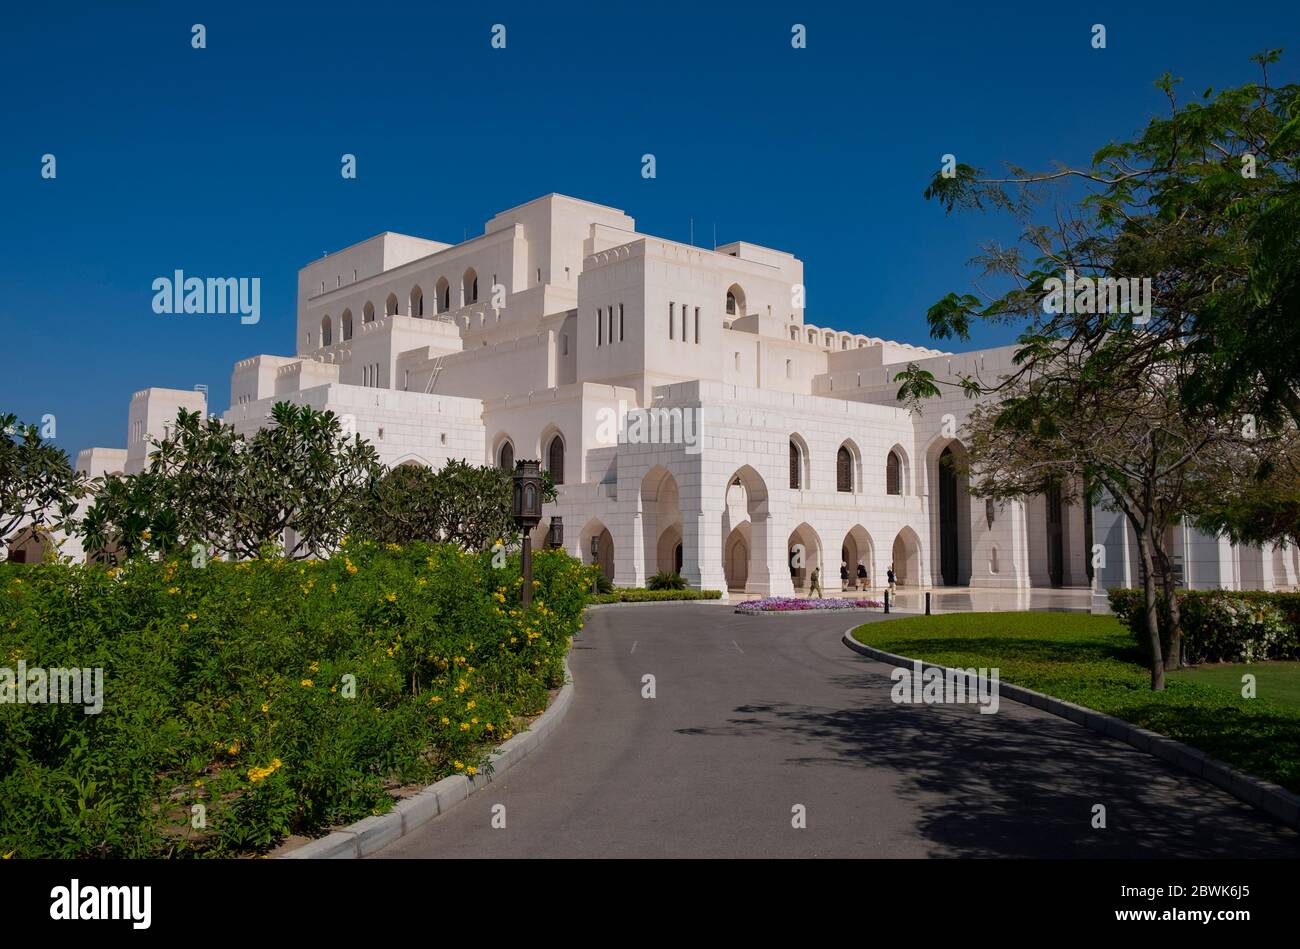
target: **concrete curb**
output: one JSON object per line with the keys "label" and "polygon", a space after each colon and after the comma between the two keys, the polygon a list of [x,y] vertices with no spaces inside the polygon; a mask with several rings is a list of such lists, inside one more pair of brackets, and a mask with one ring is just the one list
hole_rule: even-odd
{"label": "concrete curb", "polygon": [[565,683],[550,706],[527,730],[515,735],[498,747],[489,757],[485,770],[471,777],[459,774],[449,776],[400,801],[387,813],[369,817],[280,855],[279,859],[354,859],[368,856],[406,835],[463,801],[538,749],[567,713],[574,696],[573,678],[565,658]]}
{"label": "concrete curb", "polygon": [[[1241,772],[1193,747],[1112,716],[1026,688],[999,682],[999,696],[1051,713],[1108,737],[1114,738],[1213,784],[1246,803],[1258,808],[1285,825],[1300,830],[1300,797],[1282,787]],[[894,654],[862,644],[852,637],[853,627],[843,634],[843,642],[853,651],[880,662],[902,668],[911,668],[918,660]],[[921,668],[948,669],[935,663],[920,661]]]}

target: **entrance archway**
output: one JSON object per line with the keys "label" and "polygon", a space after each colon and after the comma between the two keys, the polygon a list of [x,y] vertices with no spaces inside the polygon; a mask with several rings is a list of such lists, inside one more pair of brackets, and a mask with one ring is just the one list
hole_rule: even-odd
{"label": "entrance archway", "polygon": [[768,593],[771,588],[771,577],[769,565],[769,550],[772,545],[768,490],[765,481],[753,467],[745,464],[727,479],[722,515],[723,561],[729,587],[738,580],[740,571],[736,569],[736,531],[745,525],[746,529],[742,536],[745,542],[746,563],[744,588],[747,592]]}
{"label": "entrance archway", "polygon": [[934,492],[935,541],[937,548],[937,579],[947,586],[964,586],[970,584],[971,570],[971,538],[969,485],[965,467],[969,458],[963,444],[954,440],[946,444],[934,454],[932,465]]}
{"label": "entrance archway", "polygon": [[[870,589],[877,580],[875,576],[875,560],[874,545],[868,532],[860,525],[855,525],[845,537],[841,547],[841,560],[848,565],[849,579],[848,584],[854,589]],[[867,572],[867,578],[859,580],[857,567],[860,562]]]}
{"label": "entrance archway", "polygon": [[615,549],[612,534],[599,519],[592,519],[580,532],[580,553],[582,562],[598,566],[605,577],[613,583],[615,576]]}
{"label": "entrance archway", "polygon": [[910,527],[905,527],[898,533],[893,542],[891,553],[892,568],[895,572],[897,585],[902,586],[919,585],[921,578],[921,555],[919,538]]}
{"label": "entrance archway", "polygon": [[838,589],[838,571],[834,575],[834,580],[828,575],[823,563],[821,541],[815,530],[805,522],[797,526],[790,534],[786,545],[788,565],[792,584],[796,590],[806,590],[810,588],[812,571],[816,568],[820,568],[820,580],[822,592],[828,589]]}
{"label": "entrance archway", "polygon": [[747,520],[731,530],[724,544],[723,566],[728,590],[744,591],[747,585],[750,553],[750,522]]}
{"label": "entrance archway", "polygon": [[642,479],[641,488],[642,529],[645,548],[644,561],[647,574],[657,572],[680,572],[675,565],[675,547],[682,541],[682,521],[677,480],[666,467],[659,465],[651,469]]}

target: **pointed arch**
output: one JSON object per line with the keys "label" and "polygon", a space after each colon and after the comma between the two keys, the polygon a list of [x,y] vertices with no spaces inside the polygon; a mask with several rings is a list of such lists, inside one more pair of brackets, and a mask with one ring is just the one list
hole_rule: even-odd
{"label": "pointed arch", "polygon": [[746,315],[746,297],[743,288],[738,284],[733,284],[727,289],[724,304],[724,311],[727,317],[738,318]]}
{"label": "pointed arch", "polygon": [[786,542],[787,562],[792,584],[796,590],[805,590],[810,588],[813,569],[819,570],[820,583],[822,591],[827,591],[829,580],[823,562],[824,558],[821,537],[807,522],[801,522],[790,534]]}
{"label": "pointed arch", "polygon": [[579,556],[584,563],[597,565],[605,577],[613,583],[615,576],[615,546],[613,537],[607,526],[598,518],[591,518],[579,533]]}
{"label": "pointed arch", "polygon": [[321,319],[321,334],[320,338],[322,347],[326,347],[332,344],[332,318],[327,314]]}
{"label": "pointed arch", "polygon": [[[861,591],[870,590],[876,578],[875,553],[874,542],[869,533],[861,524],[853,526],[846,535],[841,546],[841,560],[847,567],[849,576],[848,586]],[[859,576],[860,572],[865,573],[865,577]]]}
{"label": "pointed arch", "polygon": [[903,527],[895,537],[892,545],[890,564],[895,573],[898,586],[918,586],[923,584],[921,549],[920,539],[911,527]]}
{"label": "pointed arch", "polygon": [[789,487],[793,490],[807,490],[811,488],[811,466],[809,449],[806,440],[798,433],[792,433],[789,437]]}
{"label": "pointed arch", "polygon": [[435,286],[435,297],[436,309],[438,313],[443,313],[450,310],[450,284],[446,277],[439,277]]}
{"label": "pointed arch", "polygon": [[558,429],[552,428],[543,436],[542,447],[542,452],[545,459],[546,469],[551,475],[554,484],[561,485],[565,483],[565,460],[566,448],[564,436]]}
{"label": "pointed arch", "polygon": [[493,460],[497,467],[508,472],[513,472],[515,467],[515,449],[512,439],[507,435],[501,435],[496,441],[493,451]]}
{"label": "pointed arch", "polygon": [[890,449],[886,457],[886,494],[900,496],[914,493],[911,483],[910,458],[900,443],[895,443]]}
{"label": "pointed arch", "polygon": [[418,318],[422,318],[424,314],[424,297],[422,288],[417,284],[412,288],[409,298],[409,314],[413,317]]}
{"label": "pointed arch", "polygon": [[862,477],[861,466],[861,453],[853,439],[847,439],[838,447],[836,455],[836,488],[839,493],[857,493],[860,489]]}
{"label": "pointed arch", "polygon": [[345,341],[353,339],[353,317],[351,309],[344,309],[341,319],[341,338]]}
{"label": "pointed arch", "polygon": [[387,298],[385,305],[385,316],[397,315],[399,306],[398,299],[395,293],[390,293]]}
{"label": "pointed arch", "polygon": [[363,324],[373,323],[375,319],[375,308],[372,302],[367,301],[363,307]]}
{"label": "pointed arch", "polygon": [[478,298],[478,276],[474,268],[470,267],[465,270],[462,279],[462,300],[465,305],[477,302]]}

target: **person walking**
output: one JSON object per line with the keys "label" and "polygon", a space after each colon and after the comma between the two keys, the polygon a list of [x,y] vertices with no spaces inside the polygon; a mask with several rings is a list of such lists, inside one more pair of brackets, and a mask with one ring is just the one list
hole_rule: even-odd
{"label": "person walking", "polygon": [[842,561],[840,569],[841,587],[842,593],[848,589],[849,573],[848,565],[846,561]]}
{"label": "person walking", "polygon": [[819,567],[814,567],[811,574],[809,592],[809,598],[813,598],[814,594],[819,598],[823,595],[820,583],[820,572]]}
{"label": "person walking", "polygon": [[891,597],[896,595],[896,576],[893,564],[891,564],[887,572],[887,579],[888,589],[891,595]]}
{"label": "person walking", "polygon": [[869,586],[869,577],[863,562],[859,561],[857,565],[857,572],[858,588],[862,591],[866,591]]}

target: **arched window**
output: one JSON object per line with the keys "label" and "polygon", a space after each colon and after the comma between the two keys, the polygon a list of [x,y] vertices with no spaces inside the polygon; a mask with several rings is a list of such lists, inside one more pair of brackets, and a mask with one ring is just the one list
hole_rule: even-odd
{"label": "arched window", "polygon": [[372,303],[368,302],[364,304],[363,311],[363,324],[374,322],[375,318],[375,309]]}
{"label": "arched window", "polygon": [[322,318],[321,327],[321,343],[322,347],[331,345],[332,341],[332,323],[330,317],[327,315]]}
{"label": "arched window", "polygon": [[477,302],[478,298],[478,278],[476,272],[472,267],[465,271],[462,282],[463,300],[465,304]]}
{"label": "arched window", "polygon": [[548,463],[548,469],[555,484],[559,485],[564,483],[564,442],[562,436],[556,434],[550,441],[547,453]]}
{"label": "arched window", "polygon": [[350,309],[345,309],[341,318],[341,336],[344,341],[349,340],[353,338],[353,317]]}
{"label": "arched window", "polygon": [[837,492],[853,492],[853,456],[851,452],[846,446],[842,445],[837,452],[837,467],[836,472]]}
{"label": "arched window", "polygon": [[398,299],[395,294],[390,293],[385,304],[385,310],[386,316],[391,316],[397,314],[398,310]]}
{"label": "arched window", "polygon": [[745,296],[743,289],[738,284],[734,284],[727,290],[725,304],[725,313],[729,316],[739,317],[744,316],[746,311]]}
{"label": "arched window", "polygon": [[798,445],[792,439],[789,443],[789,488],[798,490],[802,488],[802,456]]}
{"label": "arched window", "polygon": [[410,297],[410,308],[409,312],[412,317],[423,317],[424,312],[423,305],[423,290],[417,285],[411,290]]}
{"label": "arched window", "polygon": [[447,312],[450,308],[450,285],[445,277],[440,277],[436,283],[435,292],[435,301],[438,313]]}
{"label": "arched window", "polygon": [[509,440],[505,440],[500,447],[498,457],[498,464],[500,468],[508,472],[512,472],[515,466],[513,445]]}
{"label": "arched window", "polygon": [[887,458],[887,495],[902,495],[902,471],[901,460],[896,452],[891,450]]}

